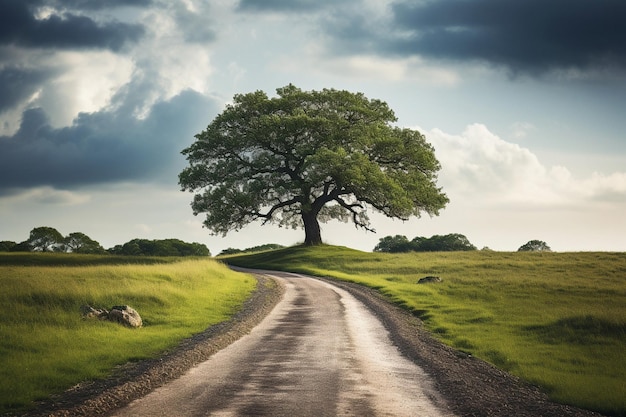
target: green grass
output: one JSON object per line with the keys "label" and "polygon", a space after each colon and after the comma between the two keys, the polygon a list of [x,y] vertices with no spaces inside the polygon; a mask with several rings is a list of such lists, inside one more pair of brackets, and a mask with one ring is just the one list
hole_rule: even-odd
{"label": "green grass", "polygon": [[136,256],[116,255],[77,254],[42,252],[37,253],[27,252],[0,252],[0,266],[7,266],[11,265],[16,266],[77,266],[100,265],[140,264],[144,265],[151,264],[161,264],[181,261],[179,257]]}
{"label": "green grass", "polygon": [[[222,264],[210,259],[140,258],[55,254],[0,254],[0,305],[4,306],[0,319],[0,414],[27,408],[34,401],[62,391],[83,380],[107,377],[116,365],[152,357],[176,345],[181,340],[233,315],[255,287],[256,281],[249,276],[232,272]],[[114,305],[128,304],[139,312],[144,322],[143,328],[131,329],[109,322],[81,319],[80,308],[84,303],[99,308],[109,308]]]}
{"label": "green grass", "polygon": [[[323,246],[310,248],[299,247],[269,252],[223,258],[226,262],[242,266],[293,271],[337,278],[363,284],[377,289],[392,300],[423,319],[427,328],[438,338],[449,345],[483,359],[542,388],[553,400],[618,416],[626,416],[626,253],[508,253],[487,251],[401,254],[366,253],[338,247]],[[444,280],[439,284],[417,285],[418,278],[435,274]]]}

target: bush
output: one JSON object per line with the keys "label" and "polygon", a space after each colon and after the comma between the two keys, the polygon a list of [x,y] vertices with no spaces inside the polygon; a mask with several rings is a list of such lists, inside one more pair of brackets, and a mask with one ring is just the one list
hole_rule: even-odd
{"label": "bush", "polygon": [[12,250],[17,244],[16,242],[10,241],[0,241],[0,252],[8,252]]}
{"label": "bush", "polygon": [[412,245],[406,236],[400,235],[396,235],[394,236],[387,236],[380,239],[378,244],[374,247],[374,252],[384,252],[393,253],[408,252],[412,250]]}
{"label": "bush", "polygon": [[449,251],[470,251],[477,250],[476,246],[470,243],[467,237],[461,234],[449,234],[447,235],[435,235],[428,239],[424,238],[417,238],[413,239],[413,251],[420,252]]}
{"label": "bush", "polygon": [[219,255],[232,255],[242,253],[248,253],[259,252],[263,251],[280,249],[286,247],[279,244],[264,244],[244,249],[228,248],[221,251]]}
{"label": "bush", "polygon": [[546,244],[546,242],[538,240],[532,240],[521,246],[518,250],[520,252],[551,252],[551,248]]}
{"label": "bush", "polygon": [[467,237],[461,234],[450,234],[446,235],[435,235],[430,238],[420,237],[419,236],[409,241],[407,237],[402,235],[388,236],[381,238],[379,242],[374,249],[375,252],[382,252],[397,253],[414,251],[419,252],[450,251],[472,251],[477,249],[474,245],[470,243]]}
{"label": "bush", "polygon": [[118,255],[149,256],[210,256],[210,251],[204,244],[196,243],[187,243],[178,239],[151,240],[143,239],[134,239],[122,245],[117,245],[113,248],[109,249],[110,253]]}

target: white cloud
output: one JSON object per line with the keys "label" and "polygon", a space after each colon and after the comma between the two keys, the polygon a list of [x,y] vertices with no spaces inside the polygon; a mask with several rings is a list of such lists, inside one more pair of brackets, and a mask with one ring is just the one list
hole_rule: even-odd
{"label": "white cloud", "polygon": [[[13,135],[19,127],[23,111],[28,108],[39,107],[44,108],[52,126],[57,127],[70,125],[79,112],[87,113],[96,111],[107,105],[117,90],[129,80],[133,70],[133,61],[128,57],[105,50],[99,51],[70,51],[38,52],[29,55],[15,48],[10,51],[12,65],[21,68],[36,68],[46,75],[46,82],[35,86],[32,94],[16,103],[13,107],[5,110],[0,116],[2,127],[1,135]],[[0,60],[0,70],[4,64]]]}
{"label": "white cloud", "polygon": [[539,162],[536,156],[527,149],[504,141],[489,131],[486,126],[479,124],[474,124],[467,127],[461,135],[454,135],[446,133],[438,129],[433,129],[425,135],[434,146],[438,157],[442,165],[441,181],[449,187],[467,194],[479,193],[482,197],[489,196],[501,199],[505,193],[518,192],[521,187],[527,187],[546,175],[546,170]]}
{"label": "white cloud", "polygon": [[626,172],[617,172],[607,175],[602,173],[594,172],[590,178],[583,180],[580,184],[581,192],[585,195],[598,201],[613,202],[619,202],[626,203]]}
{"label": "white cloud", "polygon": [[440,180],[452,199],[461,199],[477,205],[494,205],[504,207],[531,208],[536,207],[551,208],[598,204],[605,200],[626,202],[626,173],[616,172],[611,174],[595,173],[590,178],[578,179],[564,166],[546,167],[532,151],[517,144],[506,141],[489,131],[487,127],[481,124],[471,124],[459,135],[448,134],[436,128],[425,134],[436,150],[436,154],[442,165]]}
{"label": "white cloud", "polygon": [[188,41],[185,37],[190,28],[180,27],[176,12],[170,3],[162,7],[151,9],[136,17],[147,27],[146,37],[123,54],[104,50],[57,50],[52,52],[25,54],[15,52],[15,64],[36,68],[44,68],[54,76],[34,94],[29,101],[3,115],[3,134],[13,134],[17,128],[22,111],[28,107],[43,107],[53,127],[69,126],[80,112],[89,113],[98,111],[109,105],[117,92],[132,88],[138,116],[145,116],[154,102],[170,99],[188,88],[203,93],[209,93],[209,81],[213,72],[209,48]]}
{"label": "white cloud", "polygon": [[[53,54],[40,63],[46,67],[57,68],[59,75],[44,87],[33,104],[44,108],[53,126],[57,127],[70,125],[73,119],[81,112],[89,113],[97,111],[108,104],[117,90],[129,80],[133,70],[133,64],[130,58],[115,54],[109,51],[61,51]],[[64,103],[60,107],[57,103]]]}
{"label": "white cloud", "polygon": [[[169,8],[153,9],[145,18],[145,26],[150,28],[146,40],[135,47],[134,53],[139,67],[145,70],[149,68],[154,72],[155,76],[154,82],[158,81],[165,99],[170,98],[186,88],[205,93],[208,92],[209,79],[213,71],[210,58],[209,48],[197,43],[191,43],[186,39],[184,30],[189,28],[181,28],[176,18],[175,10]],[[210,25],[211,21],[206,21],[205,25]]]}

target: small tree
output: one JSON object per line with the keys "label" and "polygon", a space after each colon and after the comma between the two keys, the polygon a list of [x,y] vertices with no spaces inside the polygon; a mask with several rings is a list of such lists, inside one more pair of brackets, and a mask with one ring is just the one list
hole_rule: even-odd
{"label": "small tree", "polygon": [[531,240],[519,248],[518,251],[523,252],[527,251],[536,252],[551,252],[551,248],[546,244],[546,242],[539,240]]}
{"label": "small tree", "polygon": [[80,232],[73,232],[68,235],[64,240],[65,249],[72,252],[76,253],[91,254],[100,254],[105,252],[104,248],[96,241],[92,239],[85,234]]}
{"label": "small tree", "polygon": [[65,238],[55,228],[49,227],[38,227],[31,230],[29,239],[26,241],[30,247],[32,251],[39,251],[46,252],[62,250],[62,246]]}
{"label": "small tree", "polygon": [[196,192],[191,205],[194,214],[206,213],[204,226],[216,234],[224,235],[257,220],[295,228],[304,227],[306,245],[322,244],[320,223],[333,219],[353,222],[355,226],[372,231],[367,210],[372,209],[392,218],[407,219],[425,212],[434,216],[447,204],[448,198],[436,185],[437,173],[440,168],[432,147],[418,131],[392,126],[396,119],[392,110],[383,101],[367,99],[363,94],[337,90],[307,91],[289,85],[277,90],[278,97],[271,99],[262,91],[235,96],[233,103],[214,119],[206,130],[196,135],[196,141],[182,152],[190,164],[179,174],[179,183],[184,191]]}
{"label": "small tree", "polygon": [[393,236],[387,236],[383,238],[379,239],[379,243],[374,247],[374,252],[385,252],[392,253],[407,252],[411,251],[411,244],[406,236],[402,235],[397,235]]}

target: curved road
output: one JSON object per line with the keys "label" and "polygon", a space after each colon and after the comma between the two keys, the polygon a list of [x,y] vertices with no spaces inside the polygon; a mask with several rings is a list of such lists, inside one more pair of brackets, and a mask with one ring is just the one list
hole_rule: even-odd
{"label": "curved road", "polygon": [[430,380],[419,367],[402,356],[392,344],[384,327],[366,307],[345,291],[325,282],[301,275],[271,272],[271,276],[283,283],[286,288],[284,296],[271,313],[251,332],[179,378],[115,412],[114,416],[397,416],[450,416],[432,390]]}

